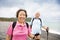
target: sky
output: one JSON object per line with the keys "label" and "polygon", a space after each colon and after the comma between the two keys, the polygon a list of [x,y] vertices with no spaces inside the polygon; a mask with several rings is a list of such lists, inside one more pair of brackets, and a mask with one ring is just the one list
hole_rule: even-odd
{"label": "sky", "polygon": [[58,19],[59,21],[60,17],[60,0],[0,0],[0,17],[7,17],[11,18],[12,17],[16,17],[16,14],[17,10],[22,9],[23,9],[27,10],[28,16],[29,17],[34,17],[34,15],[36,12],[40,12],[42,18],[45,19],[49,19],[47,20],[54,19]]}

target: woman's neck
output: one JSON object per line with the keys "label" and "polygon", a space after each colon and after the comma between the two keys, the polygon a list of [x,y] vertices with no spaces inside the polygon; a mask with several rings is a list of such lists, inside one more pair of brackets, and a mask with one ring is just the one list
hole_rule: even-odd
{"label": "woman's neck", "polygon": [[22,22],[18,21],[20,25],[24,26],[24,23],[26,22]]}

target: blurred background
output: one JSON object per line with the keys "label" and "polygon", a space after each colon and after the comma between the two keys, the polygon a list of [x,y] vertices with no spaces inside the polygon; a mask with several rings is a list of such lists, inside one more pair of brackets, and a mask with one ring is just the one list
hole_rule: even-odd
{"label": "blurred background", "polygon": [[[7,29],[10,22],[12,22],[12,21],[16,21],[16,13],[18,9],[24,9],[27,10],[27,13],[28,13],[28,18],[26,19],[29,23],[32,17],[33,19],[34,15],[38,10],[40,13],[42,15],[40,16],[43,21],[45,23],[45,25],[49,27],[49,31],[51,33],[60,35],[60,0],[0,0],[0,40],[2,38],[2,36],[5,37],[5,36],[3,36],[4,35],[6,34]],[[2,33],[3,35],[1,35]],[[30,19],[28,20],[28,19]],[[5,33],[5,34],[4,33]]]}

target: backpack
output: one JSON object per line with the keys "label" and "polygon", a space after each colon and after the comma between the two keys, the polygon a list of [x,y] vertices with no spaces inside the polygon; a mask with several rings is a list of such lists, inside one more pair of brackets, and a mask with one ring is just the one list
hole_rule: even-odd
{"label": "backpack", "polygon": [[[13,35],[13,31],[16,25],[16,22],[13,22],[12,26],[12,30],[11,39],[9,40],[12,40]],[[26,21],[26,25],[28,29],[29,25]]]}
{"label": "backpack", "polygon": [[[33,24],[34,19],[37,19],[35,18],[33,18],[30,26],[31,26],[31,29]],[[41,18],[38,18],[40,21],[41,22],[41,26],[42,26],[42,22]]]}

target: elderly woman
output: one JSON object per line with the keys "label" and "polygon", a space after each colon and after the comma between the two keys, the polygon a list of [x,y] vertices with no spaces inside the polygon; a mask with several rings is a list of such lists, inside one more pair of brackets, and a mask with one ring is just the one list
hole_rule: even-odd
{"label": "elderly woman", "polygon": [[[29,25],[28,29],[26,23],[25,19],[27,18],[27,14],[26,10],[22,9],[19,9],[16,14],[17,19],[16,24],[14,28],[14,31],[12,25],[14,24],[12,23],[10,24],[7,32],[6,40],[27,40],[28,35],[30,38],[34,38],[34,35],[31,34],[31,30]],[[13,29],[13,33],[12,31]],[[12,37],[12,35],[13,35],[13,36]]]}

